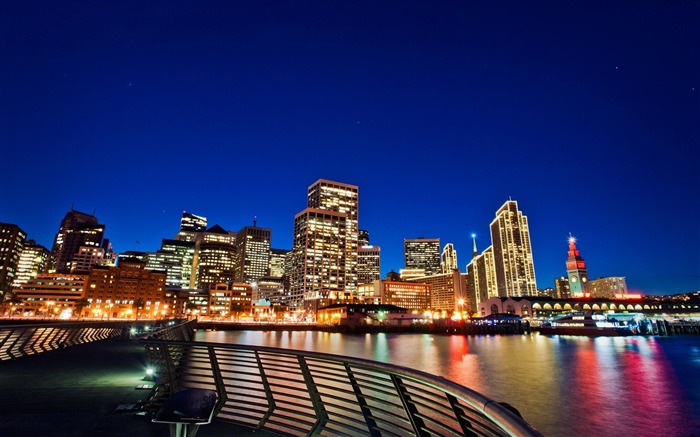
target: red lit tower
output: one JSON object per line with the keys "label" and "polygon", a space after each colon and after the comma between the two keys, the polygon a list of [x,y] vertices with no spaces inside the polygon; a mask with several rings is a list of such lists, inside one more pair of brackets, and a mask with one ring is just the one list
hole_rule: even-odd
{"label": "red lit tower", "polygon": [[583,297],[587,291],[588,279],[586,265],[585,261],[580,255],[579,251],[576,247],[576,238],[569,233],[569,244],[568,257],[566,261],[566,265],[569,282],[571,297]]}

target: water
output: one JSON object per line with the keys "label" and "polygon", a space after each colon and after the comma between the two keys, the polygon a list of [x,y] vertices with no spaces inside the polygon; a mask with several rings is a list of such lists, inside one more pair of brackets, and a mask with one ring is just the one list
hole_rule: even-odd
{"label": "water", "polygon": [[425,334],[377,334],[353,335],[317,332],[210,331],[197,333],[196,340],[278,347],[353,356],[415,368],[450,379],[496,400],[509,403],[517,408],[526,420],[547,436],[637,435],[650,436],[700,436],[700,336],[648,337],[607,337],[591,338],[564,336],[445,336]]}

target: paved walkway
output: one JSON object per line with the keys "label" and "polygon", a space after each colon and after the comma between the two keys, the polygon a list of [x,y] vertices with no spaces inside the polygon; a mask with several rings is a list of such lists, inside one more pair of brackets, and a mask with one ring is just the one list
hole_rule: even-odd
{"label": "paved walkway", "polygon": [[[146,400],[151,390],[136,389],[142,384],[146,366],[144,347],[132,341],[121,339],[112,339],[8,361],[0,361],[0,436],[91,436],[168,437],[169,433],[168,424],[153,424],[147,416],[117,411],[118,407]],[[218,436],[268,436],[273,434],[216,422],[199,428],[197,437]]]}

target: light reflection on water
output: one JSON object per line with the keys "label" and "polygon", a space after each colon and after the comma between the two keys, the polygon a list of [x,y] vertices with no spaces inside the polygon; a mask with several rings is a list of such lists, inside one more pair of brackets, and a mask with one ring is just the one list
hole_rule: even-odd
{"label": "light reflection on water", "polygon": [[692,336],[660,337],[608,337],[590,338],[566,336],[445,336],[425,334],[378,334],[348,335],[312,331],[296,332],[229,331],[225,332],[198,332],[196,340],[257,345],[315,351],[363,358],[415,368],[455,381],[498,401],[507,402],[516,407],[525,419],[546,435],[553,436],[627,435],[662,436],[691,436],[700,434],[700,339]]}

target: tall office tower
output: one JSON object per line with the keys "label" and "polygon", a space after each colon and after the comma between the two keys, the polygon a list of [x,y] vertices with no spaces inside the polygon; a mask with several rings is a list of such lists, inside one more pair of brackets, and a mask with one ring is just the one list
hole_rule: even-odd
{"label": "tall office tower", "polygon": [[262,277],[268,275],[270,267],[270,253],[271,229],[254,226],[246,226],[237,232],[234,243],[237,251],[237,262],[235,268],[235,282],[241,284],[252,284]]}
{"label": "tall office tower", "polygon": [[441,273],[452,273],[452,271],[458,269],[457,258],[457,254],[452,243],[447,243],[443,249],[441,257]]}
{"label": "tall office tower", "polygon": [[183,211],[181,220],[179,233],[175,236],[174,240],[189,241],[195,241],[197,234],[206,231],[207,227],[207,220],[205,217],[199,216]]}
{"label": "tall office tower", "polygon": [[117,255],[113,248],[113,247],[108,238],[104,238],[102,243],[102,247],[104,250],[104,256],[102,265],[107,266],[116,266]]}
{"label": "tall office tower", "polygon": [[358,245],[359,247],[368,246],[370,245],[370,240],[369,231],[365,230],[359,230],[358,233]]}
{"label": "tall office tower", "polygon": [[537,295],[537,289],[527,217],[518,210],[517,201],[508,200],[496,213],[496,217],[492,222],[490,226],[498,295],[502,297],[511,296]]}
{"label": "tall office tower", "polygon": [[623,295],[627,294],[626,277],[602,277],[604,278],[599,278],[589,281],[588,291],[589,289],[592,297],[611,298],[617,297],[614,295]]}
{"label": "tall office tower", "polygon": [[416,239],[404,239],[404,251],[405,269],[424,269],[426,276],[441,274],[440,238],[433,239],[419,238]]}
{"label": "tall office tower", "polygon": [[274,277],[284,277],[288,270],[287,264],[289,259],[288,254],[291,252],[288,250],[280,249],[276,249],[272,248],[270,251],[270,261],[269,276]]}
{"label": "tall office tower", "polygon": [[93,266],[102,265],[104,257],[104,249],[100,247],[90,246],[81,246],[78,252],[74,255],[70,265],[70,272],[74,274],[88,274],[90,270]]}
{"label": "tall office tower", "polygon": [[163,239],[159,253],[165,258],[169,260],[171,267],[165,269],[168,273],[168,286],[186,288],[190,288],[191,279],[193,275],[193,263],[195,248],[195,241],[190,241],[167,239]]}
{"label": "tall office tower", "polygon": [[467,268],[468,279],[467,283],[468,287],[468,295],[470,307],[473,309],[479,308],[480,303],[485,301],[492,297],[498,297],[498,290],[496,284],[496,278],[493,251],[493,247],[489,246],[482,254],[472,259]]}
{"label": "tall office tower", "polygon": [[307,207],[312,209],[325,210],[346,215],[345,233],[341,237],[344,253],[342,254],[345,271],[344,290],[350,292],[354,292],[357,285],[357,263],[359,240],[358,222],[359,218],[359,190],[358,186],[328,180],[320,179],[308,188],[307,201]]}
{"label": "tall office tower", "polygon": [[569,234],[569,246],[568,257],[566,261],[567,275],[569,280],[571,296],[574,297],[583,297],[588,287],[588,278],[586,264],[576,247],[576,238]]}
{"label": "tall office tower", "polygon": [[380,246],[375,246],[367,245],[365,246],[361,246],[358,250],[358,285],[370,283],[376,280],[379,280],[381,275],[380,268],[380,262],[381,250]]}
{"label": "tall office tower", "polygon": [[200,288],[207,289],[211,286],[218,283],[233,283],[235,279],[235,268],[237,256],[235,243],[236,233],[227,231],[217,224],[202,233],[198,233],[195,245],[195,251],[193,265],[197,266],[196,288]]}
{"label": "tall office tower", "polygon": [[346,258],[347,214],[333,211],[311,208],[307,208],[295,216],[291,271],[290,278],[290,294],[286,303],[293,309],[299,309],[304,308],[304,301],[317,299],[331,291],[341,291],[346,290]]}
{"label": "tall office tower", "polygon": [[555,281],[555,298],[563,299],[567,299],[571,297],[569,280],[568,277],[563,277],[563,276],[559,278],[555,278],[554,283]]}
{"label": "tall office tower", "polygon": [[457,311],[461,312],[464,311],[469,312],[470,308],[470,303],[466,296],[467,278],[467,274],[461,274],[458,269],[454,269],[449,272],[437,275],[419,277],[408,281],[430,285],[430,309],[433,311],[445,311],[450,312]]}
{"label": "tall office tower", "polygon": [[45,247],[36,243],[33,239],[26,241],[18,262],[15,278],[12,283],[13,289],[26,283],[31,279],[35,278],[46,270],[49,254],[49,250]]}
{"label": "tall office tower", "polygon": [[79,252],[81,246],[87,246],[100,247],[102,242],[105,226],[99,223],[95,216],[80,212],[71,209],[65,216],[55,237],[51,253],[49,268],[49,272],[69,273],[73,256]]}
{"label": "tall office tower", "polygon": [[4,293],[10,291],[13,283],[17,275],[18,264],[25,245],[25,241],[27,234],[17,225],[5,223],[0,223],[0,292]]}

